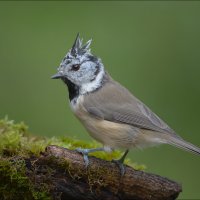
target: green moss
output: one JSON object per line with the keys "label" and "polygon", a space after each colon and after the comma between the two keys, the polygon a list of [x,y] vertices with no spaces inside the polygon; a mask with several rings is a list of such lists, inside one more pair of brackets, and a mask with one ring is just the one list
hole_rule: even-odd
{"label": "green moss", "polygon": [[12,157],[9,159],[4,157],[0,157],[0,197],[2,197],[2,199],[9,199],[9,200],[13,199],[18,200],[25,199],[29,200],[34,199],[50,199],[46,191],[47,191],[46,188],[41,188],[39,191],[33,184],[29,179],[26,174],[25,161],[23,158],[18,158]]}
{"label": "green moss", "polygon": [[[0,200],[3,199],[36,199],[40,200],[45,199],[50,199],[48,190],[48,185],[45,185],[45,181],[38,184],[33,184],[33,180],[27,177],[25,162],[26,158],[30,158],[32,156],[36,157],[40,155],[40,152],[44,151],[48,145],[56,145],[64,147],[70,149],[74,149],[78,147],[85,148],[95,148],[100,146],[98,143],[94,142],[89,143],[71,138],[67,137],[52,137],[52,138],[33,136],[28,132],[28,128],[23,122],[16,124],[12,121],[6,118],[0,121],[0,188]],[[83,172],[73,171],[73,167],[65,160],[61,163],[60,167],[66,169],[71,175],[72,178],[77,179],[81,178],[81,173],[83,177],[84,176],[88,176],[88,182],[91,187],[92,188],[97,185],[100,187],[106,184],[102,178],[102,174],[110,176],[103,168],[99,167],[99,169],[91,169],[84,174]],[[109,160],[116,159],[120,157],[122,153],[119,151],[114,151],[110,153],[100,152],[90,154],[102,159]],[[125,160],[125,163],[132,166],[136,169],[144,169],[144,165],[138,165],[134,163],[130,162],[130,160]],[[49,172],[49,178],[52,171],[50,167]],[[48,183],[48,176],[44,177]]]}

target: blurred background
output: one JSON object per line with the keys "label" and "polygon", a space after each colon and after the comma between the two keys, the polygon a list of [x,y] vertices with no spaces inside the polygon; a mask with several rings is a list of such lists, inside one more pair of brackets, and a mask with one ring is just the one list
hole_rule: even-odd
{"label": "blurred background", "polygon": [[[39,2],[6,2],[0,1],[0,119],[7,115],[9,119],[13,119],[17,122],[23,121],[28,124],[31,132],[37,135],[54,136],[59,135],[72,136],[76,138],[90,141],[92,140],[79,122],[73,115],[68,105],[68,96],[67,89],[61,81],[49,79],[56,71],[62,59],[72,45],[78,31],[85,41],[93,37],[92,52],[96,55],[101,57],[106,68],[113,77],[125,86],[146,104],[183,137],[196,145],[200,146],[200,104],[200,2],[165,2],[161,1],[155,2],[148,1],[110,2],[101,1],[95,2]],[[135,162],[147,165],[147,171],[164,176],[182,183],[183,189],[180,199],[200,199],[200,187],[199,183],[200,177],[200,157],[166,145],[155,148],[150,148],[142,151],[132,150],[129,156]]]}

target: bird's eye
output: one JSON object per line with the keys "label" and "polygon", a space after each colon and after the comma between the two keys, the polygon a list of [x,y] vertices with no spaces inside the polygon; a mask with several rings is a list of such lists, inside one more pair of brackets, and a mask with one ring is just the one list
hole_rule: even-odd
{"label": "bird's eye", "polygon": [[78,71],[80,69],[80,65],[76,64],[77,65],[73,65],[71,69],[72,70],[74,71]]}

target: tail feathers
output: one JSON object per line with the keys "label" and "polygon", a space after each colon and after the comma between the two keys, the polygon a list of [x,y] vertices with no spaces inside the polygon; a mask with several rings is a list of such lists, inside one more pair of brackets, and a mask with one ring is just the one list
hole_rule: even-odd
{"label": "tail feathers", "polygon": [[188,142],[183,140],[182,138],[178,138],[172,137],[174,138],[169,138],[171,139],[167,141],[167,143],[177,147],[184,150],[192,152],[192,153],[200,155],[200,148]]}

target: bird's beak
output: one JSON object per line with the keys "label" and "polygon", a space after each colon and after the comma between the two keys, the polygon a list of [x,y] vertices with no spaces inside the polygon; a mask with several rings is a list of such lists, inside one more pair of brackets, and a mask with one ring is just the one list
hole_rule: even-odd
{"label": "bird's beak", "polygon": [[59,73],[58,73],[54,75],[50,78],[55,79],[59,79],[63,77],[63,75]]}

